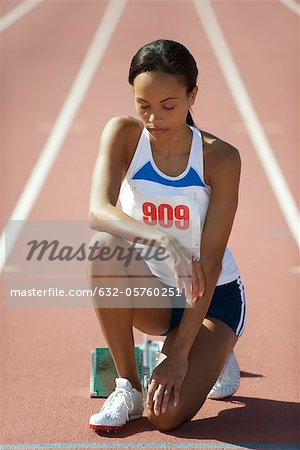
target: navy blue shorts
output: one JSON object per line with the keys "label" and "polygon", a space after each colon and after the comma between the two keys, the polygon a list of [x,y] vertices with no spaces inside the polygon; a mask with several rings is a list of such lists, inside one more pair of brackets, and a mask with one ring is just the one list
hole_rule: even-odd
{"label": "navy blue shorts", "polygon": [[[233,330],[237,337],[241,336],[245,326],[246,308],[246,300],[244,288],[240,277],[232,282],[222,285],[216,286],[206,317],[216,318],[229,326]],[[184,311],[186,300],[184,291],[180,296],[169,296],[173,306],[169,331],[160,335],[167,336],[173,328],[180,324]],[[163,287],[170,288],[172,287],[165,284],[160,281]]]}

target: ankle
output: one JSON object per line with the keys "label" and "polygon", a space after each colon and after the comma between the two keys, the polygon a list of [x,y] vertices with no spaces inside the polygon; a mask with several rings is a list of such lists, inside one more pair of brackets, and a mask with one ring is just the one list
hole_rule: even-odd
{"label": "ankle", "polygon": [[140,381],[135,379],[131,379],[131,378],[123,376],[123,377],[120,378],[124,378],[130,381],[132,388],[134,388],[138,391],[142,393],[142,387]]}
{"label": "ankle", "polygon": [[142,387],[140,382],[128,380],[131,382],[132,388],[136,389],[137,391],[142,392]]}
{"label": "ankle", "polygon": [[134,388],[141,393],[142,393],[142,387],[140,383],[138,385],[136,384],[137,385],[132,385],[133,389]]}

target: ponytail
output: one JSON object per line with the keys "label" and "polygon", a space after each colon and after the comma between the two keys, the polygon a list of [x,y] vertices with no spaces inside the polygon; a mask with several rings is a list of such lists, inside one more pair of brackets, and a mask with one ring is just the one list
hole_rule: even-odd
{"label": "ponytail", "polygon": [[189,109],[188,112],[186,119],[186,123],[191,126],[195,127],[196,126],[193,120],[192,115]]}

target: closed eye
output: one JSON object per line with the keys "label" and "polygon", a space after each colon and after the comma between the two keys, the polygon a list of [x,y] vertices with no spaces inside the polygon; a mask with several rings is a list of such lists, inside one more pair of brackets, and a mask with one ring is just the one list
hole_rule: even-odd
{"label": "closed eye", "polygon": [[[162,107],[166,110],[174,110],[175,107],[174,106],[172,107],[164,107],[166,106]],[[146,106],[141,106],[140,104],[140,108],[143,110],[145,110],[150,107],[148,105]]]}

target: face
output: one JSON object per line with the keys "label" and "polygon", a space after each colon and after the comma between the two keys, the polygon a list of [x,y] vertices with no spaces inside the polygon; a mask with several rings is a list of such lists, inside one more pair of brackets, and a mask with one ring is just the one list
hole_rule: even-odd
{"label": "face", "polygon": [[186,117],[189,109],[194,103],[197,92],[197,87],[188,95],[186,87],[181,83],[176,76],[160,72],[146,72],[140,74],[135,78],[134,83],[135,106],[140,118],[155,140],[164,141],[172,135],[186,127]]}

